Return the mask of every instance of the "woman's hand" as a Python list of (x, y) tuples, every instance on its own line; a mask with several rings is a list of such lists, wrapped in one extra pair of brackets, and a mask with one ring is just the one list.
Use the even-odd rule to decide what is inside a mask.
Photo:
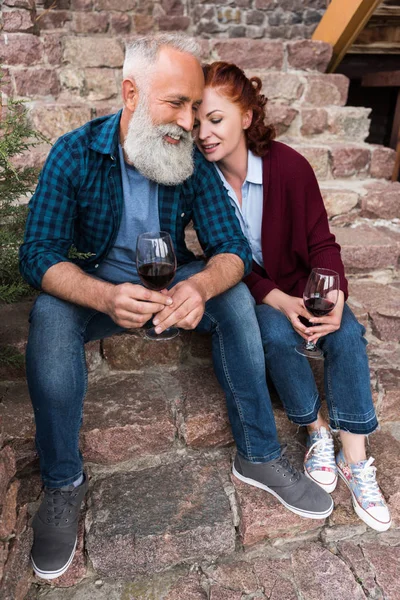
[(310, 335), (306, 334), (307, 327), (299, 320), (299, 316), (301, 316), (308, 320), (314, 319), (310, 312), (308, 312), (304, 306), (303, 299), (301, 298), (291, 296), (277, 289), (274, 289), (263, 299), (263, 303), (269, 305), (283, 313), (288, 319), (295, 330), (301, 337), (307, 341), (310, 339)]
[(329, 314), (322, 317), (317, 317), (311, 316), (310, 321), (316, 326), (305, 328), (306, 334), (308, 334), (308, 340), (315, 343), (319, 338), (336, 331), (340, 328), (344, 305), (345, 300), (343, 291), (339, 291), (339, 295), (337, 303), (334, 309)]

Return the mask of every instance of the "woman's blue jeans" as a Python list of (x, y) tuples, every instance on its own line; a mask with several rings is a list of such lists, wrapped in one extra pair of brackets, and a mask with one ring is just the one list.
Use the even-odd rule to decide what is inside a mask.
[[(369, 434), (377, 428), (378, 424), (372, 400), (368, 362), (366, 350), (367, 342), (364, 337), (365, 329), (356, 319), (350, 308), (345, 303), (340, 329), (320, 339), (318, 345), (324, 353), (324, 387), (329, 412), (330, 426), (334, 429), (360, 434)], [(294, 347), (304, 341), (295, 331), (286, 317), (278, 310), (264, 304), (255, 307), (262, 337), (267, 370), (279, 395), (289, 419), (298, 425), (307, 425), (316, 420), (321, 404), (313, 374), (308, 359), (298, 354)]]
[[(87, 388), (87, 373), (84, 349), (84, 344), (92, 340), (96, 340), (124, 331), (105, 314), (67, 302), (46, 294), (41, 294), (33, 306), (30, 317), (30, 330), (26, 356), (28, 384), (36, 422), (36, 440), (44, 485), (54, 488), (70, 484), (82, 474), (82, 459), (79, 449), (79, 432), (82, 419), (83, 403)], [(204, 315), (196, 330), (211, 333), (214, 370), (225, 394), (232, 429), (239, 453), (248, 460), (255, 462), (266, 462), (280, 456), (280, 447), (266, 381), (265, 365), (261, 337), (254, 309), (254, 302), (246, 286), (240, 283), (223, 294), (208, 301)], [(186, 279), (204, 267), (204, 262), (196, 261), (178, 268), (174, 283)]]

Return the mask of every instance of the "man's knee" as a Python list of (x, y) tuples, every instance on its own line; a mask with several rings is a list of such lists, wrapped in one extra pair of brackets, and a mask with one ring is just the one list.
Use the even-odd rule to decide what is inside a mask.
[(278, 310), (266, 305), (258, 305), (256, 308), (256, 313), (264, 346), (271, 348), (283, 350), (293, 346), (293, 337), (295, 333), (291, 324), (284, 314)]

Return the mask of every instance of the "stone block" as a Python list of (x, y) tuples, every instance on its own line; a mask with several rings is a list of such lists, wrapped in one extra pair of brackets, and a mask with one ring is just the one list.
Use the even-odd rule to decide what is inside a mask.
[(41, 63), (43, 59), (43, 48), (41, 40), (36, 36), (25, 34), (19, 35), (0, 35), (0, 64), (5, 65), (19, 65), (28, 66)]
[(280, 103), (268, 103), (266, 113), (267, 122), (273, 124), (275, 128), (277, 136), (282, 135), (287, 132), (290, 126), (298, 114), (297, 110), (292, 108), (286, 104)]
[(57, 74), (54, 69), (32, 68), (27, 69), (22, 69), (14, 70), (14, 77), (16, 93), (19, 96), (24, 96), (33, 99), (39, 96), (50, 96), (57, 97), (60, 90), (60, 86)]
[(140, 370), (147, 367), (157, 365), (165, 365), (174, 366), (183, 362), (188, 357), (189, 335), (182, 332), (179, 336), (165, 343), (152, 341), (145, 338), (143, 329), (124, 334), (113, 336), (103, 341), (103, 355), (112, 369), (117, 370)]
[(8, 558), (4, 568), (1, 593), (3, 600), (24, 600), (31, 585), (32, 571), (30, 560), (30, 552), (33, 540), (33, 532), (31, 528), (23, 528), (25, 529), (10, 542)]
[(393, 286), (380, 284), (373, 282), (361, 282), (351, 282), (350, 287), (351, 295), (368, 310), (369, 315), (372, 322), (372, 329), (374, 333), (379, 339), (393, 341), (400, 341), (400, 290)]
[[(365, 560), (366, 565), (371, 565), (372, 569), (369, 571), (368, 584), (368, 588), (363, 579), (363, 586), (368, 592), (369, 597), (373, 598), (372, 592), (377, 589), (382, 592), (382, 598), (395, 600), (399, 593), (398, 574), (400, 571), (400, 547), (392, 547), (382, 544), (378, 540), (374, 542), (364, 543), (362, 546), (362, 550)], [(374, 576), (371, 578), (371, 570)], [(356, 575), (359, 576), (356, 568)]]
[[(318, 543), (313, 544), (307, 544), (295, 550), (292, 554), (291, 558), (294, 578), (296, 587), (300, 592), (302, 597), (308, 600), (336, 600), (339, 598), (348, 598), (354, 600), (365, 600), (365, 596), (362, 589), (361, 584), (357, 582), (348, 566), (338, 557)], [(332, 585), (332, 581), (335, 581), (335, 585)]]
[(185, 7), (182, 1), (183, 0), (162, 0), (161, 2), (161, 6), (167, 15), (183, 15), (184, 13)]
[(137, 6), (137, 0), (94, 0), (93, 4), (94, 10), (99, 11), (115, 11), (126, 12), (134, 10)]
[(374, 464), (377, 468), (377, 480), (390, 509), (393, 523), (392, 527), (400, 527), (400, 474), (397, 467), (400, 448), (400, 442), (388, 431), (375, 431), (369, 438), (369, 455), (375, 458)]
[[(88, 521), (91, 525), (86, 540), (86, 547), (95, 570), (106, 576), (122, 578), (154, 573), (180, 563), (215, 558), (222, 554), (234, 552), (235, 546), (235, 532), (231, 517), (228, 498), (225, 492), (216, 466), (204, 459), (188, 461), (178, 458), (171, 464), (137, 472), (117, 473), (96, 482), (92, 490)], [(126, 502), (127, 493), (130, 501)]]
[(33, 31), (34, 25), (34, 13), (30, 11), (26, 10), (13, 9), (12, 11), (3, 11), (2, 15), (3, 25), (3, 31), (8, 33), (23, 32), (27, 33)]
[(59, 71), (59, 76), (61, 85), (63, 90), (66, 90), (71, 93), (78, 96), (83, 96), (85, 92), (85, 86), (86, 82), (84, 72), (83, 70), (78, 70), (74, 68), (64, 68)]
[(339, 145), (331, 148), (331, 153), (332, 173), (335, 178), (344, 178), (348, 177), (366, 175), (368, 172), (371, 154), (369, 148), (349, 145)]
[(161, 32), (162, 31), (185, 31), (190, 27), (191, 21), (189, 17), (185, 16), (160, 16), (156, 21)]
[(33, 411), (29, 397), (28, 387), (25, 380), (12, 382), (0, 383), (1, 411), (4, 425), (6, 441), (11, 442), (15, 440), (33, 440), (35, 429)]
[(339, 556), (345, 561), (359, 581), (361, 581), (364, 591), (368, 591), (368, 597), (376, 599), (382, 599), (383, 597), (375, 578), (375, 572), (371, 563), (367, 561), (364, 555), (365, 542), (362, 546), (350, 541), (341, 541), (338, 545)]
[(396, 154), (395, 150), (381, 146), (375, 146), (372, 151), (371, 164), (370, 171), (371, 177), (386, 179), (390, 180), (393, 172), (396, 158)]
[(161, 453), (171, 448), (175, 438), (176, 431), (169, 405), (170, 396), (174, 397), (175, 389), (169, 391), (170, 380), (168, 375), (151, 376), (147, 375), (119, 375), (110, 376), (90, 385), (84, 407), (84, 416), (81, 434), (81, 445), (85, 460), (103, 464), (112, 464), (141, 456)]
[(51, 65), (58, 66), (62, 64), (62, 41), (63, 37), (59, 32), (54, 34), (50, 33), (41, 34), (41, 38), (43, 41), (44, 52), (47, 62)]
[(255, 593), (258, 588), (257, 576), (255, 566), (243, 561), (237, 561), (239, 562), (227, 563), (223, 563), (215, 565), (211, 565), (208, 569), (205, 569), (205, 573), (210, 581), (236, 592), (243, 592), (247, 594)]
[(384, 268), (389, 268), (397, 265), (398, 260), (400, 253), (400, 239), (396, 239), (393, 233), (384, 228), (376, 227), (366, 224), (362, 224), (358, 226), (348, 227), (331, 227), (331, 231), (335, 234), (338, 242), (342, 248), (342, 256), (347, 272), (351, 273), (366, 272)]
[(192, 576), (184, 578), (180, 578), (176, 584), (169, 591), (165, 597), (164, 595), (165, 600), (207, 600), (208, 598), (207, 594), (201, 586), (198, 577)]
[(112, 32), (118, 35), (123, 35), (129, 33), (131, 30), (131, 16), (127, 14), (121, 13), (115, 13), (110, 16), (110, 24)]
[(330, 188), (321, 186), (321, 191), (323, 198), (325, 207), (329, 218), (342, 214), (345, 214), (357, 207), (359, 200), (359, 195), (357, 192), (350, 190)]
[(80, 68), (85, 67), (122, 67), (124, 57), (124, 53), (121, 45), (118, 40), (111, 38), (101, 38), (101, 41), (95, 37), (65, 37), (64, 44), (63, 61)]
[(400, 421), (400, 370), (396, 369), (380, 369), (377, 373), (380, 386), (383, 389), (384, 395), (381, 402), (381, 407), (379, 413), (379, 419), (381, 423), (385, 422)]
[(304, 98), (304, 102), (319, 107), (334, 105), (344, 106), (346, 104), (349, 84), (349, 79), (341, 74), (327, 74), (323, 75), (306, 75), (307, 86)]
[(257, 75), (261, 78), (263, 86), (262, 89), (262, 93), (270, 100), (274, 100), (285, 101), (290, 103), (300, 98), (304, 88), (304, 86), (299, 76), (294, 74), (270, 72), (263, 73), (263, 72), (258, 73), (251, 71), (249, 75)]
[[(275, 7), (275, 0), (255, 0), (255, 7), (258, 9), (267, 10)], [(247, 4), (244, 5), (247, 6)]]
[(278, 69), (282, 68), (283, 62), (283, 46), (282, 42), (241, 39), (234, 39), (230, 40), (220, 40), (211, 42), (212, 50), (220, 60), (237, 63), (242, 69)]
[(46, 30), (50, 30), (69, 29), (69, 22), (71, 21), (72, 17), (71, 13), (66, 10), (50, 10), (39, 13), (37, 21), (40, 31)]
[(286, 559), (279, 559), (257, 558), (253, 564), (253, 570), (257, 578), (265, 593), (266, 597), (272, 600), (297, 600), (298, 596), (292, 583), (293, 575), (290, 560)]
[(246, 23), (249, 25), (254, 25), (259, 26), (263, 24), (265, 19), (265, 13), (259, 10), (251, 10), (246, 12)]
[(108, 100), (117, 96), (118, 92), (114, 70), (113, 69), (97, 68), (84, 69), (85, 83), (85, 89), (89, 101), (97, 101)]
[(332, 46), (326, 42), (307, 40), (300, 40), (298, 41), (290, 42), (286, 45), (288, 57), (288, 64), (290, 68), (305, 70), (316, 70), (324, 73), (328, 65), (332, 55)]
[(398, 218), (400, 214), (400, 182), (381, 182), (368, 183), (364, 188), (366, 193), (362, 198), (361, 209), (361, 215), (370, 218), (393, 219)]
[(210, 590), (210, 594), (209, 596), (210, 600), (241, 600), (243, 594), (239, 591), (237, 592), (233, 591), (229, 588), (224, 588), (218, 585), (211, 585)]
[(140, 14), (133, 14), (133, 26), (134, 24), (133, 30), (135, 33), (143, 35), (149, 33), (153, 30), (154, 26), (154, 20), (152, 15)]
[(16, 470), (15, 454), (10, 446), (6, 446), (0, 450), (0, 508), (4, 505), (6, 497), (8, 487), (11, 480), (15, 474)]
[(50, 140), (54, 141), (62, 135), (84, 124), (91, 119), (91, 115), (90, 108), (87, 104), (83, 105), (70, 106), (57, 104), (36, 104), (32, 109), (30, 113), (30, 117), (35, 128)]
[[(109, 14), (106, 12), (97, 13), (79, 12), (75, 12), (73, 21), (72, 28), (76, 33), (89, 33), (93, 34), (98, 33), (104, 33), (108, 30), (109, 24)], [(126, 17), (130, 20), (129, 16), (127, 14)]]
[(312, 108), (310, 109), (303, 109), (301, 112), (301, 120), (302, 124), (300, 129), (302, 136), (311, 136), (323, 133), (326, 130), (328, 121), (328, 115), (325, 109)]
[(179, 436), (185, 441), (187, 445), (196, 448), (212, 446), (223, 446), (233, 443), (233, 439), (226, 406), (225, 398), (221, 388), (214, 374), (212, 366), (184, 370), (180, 369), (173, 375), (181, 387), (181, 392), (176, 402), (177, 418)]
[(329, 160), (328, 149), (323, 146), (308, 146), (294, 143), (290, 145), (295, 149), (307, 159), (314, 171), (317, 178), (320, 179), (326, 179), (329, 174)]
[(270, 494), (260, 489), (248, 485), (238, 480), (232, 475), (232, 480), (236, 489), (241, 516), (239, 531), (244, 546), (248, 547), (263, 541), (289, 537), (293, 540), (300, 537), (306, 533), (314, 533), (316, 537), (320, 529), (324, 524), (326, 520), (313, 520), (300, 517), (289, 511)]
[(29, 10), (33, 10), (35, 7), (35, 0), (4, 0), (4, 5), (9, 7), (22, 8)]
[(92, 11), (93, 7), (93, 0), (71, 0), (71, 10), (76, 11)]
[(0, 538), (7, 539), (5, 538), (11, 537), (15, 530), (17, 515), (17, 497), (20, 483), (14, 480), (11, 484), (6, 493), (3, 505), (0, 509)]
[(330, 107), (328, 111), (328, 133), (337, 137), (347, 139), (354, 141), (363, 141), (368, 137), (369, 133), (370, 122), (369, 115), (372, 109), (360, 107)]

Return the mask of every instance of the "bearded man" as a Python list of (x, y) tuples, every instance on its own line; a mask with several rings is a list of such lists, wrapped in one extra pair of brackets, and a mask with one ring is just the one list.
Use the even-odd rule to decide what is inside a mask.
[[(251, 267), (251, 253), (215, 168), (198, 153), (193, 153), (191, 134), (196, 111), (201, 102), (204, 80), (193, 42), (180, 36), (163, 36), (138, 39), (128, 47), (123, 72), (122, 92), (124, 107), (118, 114), (97, 119), (60, 138), (50, 152), (31, 201), (24, 242), (20, 251), (21, 272), (29, 283), (42, 291), (31, 310), (27, 358), (27, 379), (36, 422), (36, 440), (44, 486), (44, 499), (33, 521), (34, 537), (32, 560), (36, 575), (51, 580), (66, 572), (74, 557), (79, 512), (88, 484), (83, 468), (78, 442), (87, 380), (84, 343), (142, 326), (152, 319), (158, 334), (172, 325), (212, 333), (214, 369), (226, 396), (230, 419), (240, 461), (236, 466), (243, 480), (271, 492), (289, 509), (314, 519), (329, 515), (334, 504), (321, 488), (295, 471), (281, 453), (265, 377), (264, 354), (251, 296), (240, 280)], [(179, 263), (174, 285), (168, 292), (151, 291), (141, 286), (135, 264), (136, 237), (146, 231), (167, 231), (172, 237)], [(192, 219), (207, 261), (197, 261), (184, 242), (184, 229)], [(70, 258), (74, 246), (85, 258)]]

